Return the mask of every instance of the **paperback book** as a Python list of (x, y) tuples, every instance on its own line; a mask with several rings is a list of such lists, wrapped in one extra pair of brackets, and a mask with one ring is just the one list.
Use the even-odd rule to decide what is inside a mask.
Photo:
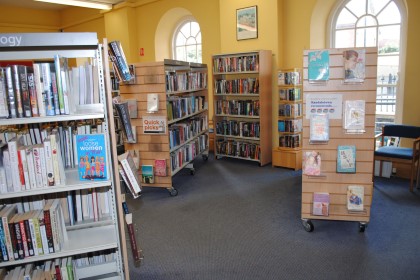
[(349, 146), (338, 146), (337, 153), (337, 172), (340, 173), (355, 173), (356, 171), (356, 150), (355, 146), (351, 145)]
[(313, 195), (313, 215), (326, 216), (330, 215), (329, 214), (329, 208), (330, 198), (329, 193), (315, 192)]
[(319, 51), (313, 51), (308, 53), (308, 79), (310, 83), (314, 83), (325, 82), (329, 80), (329, 51), (327, 50), (323, 50)]
[(154, 182), (154, 170), (153, 165), (142, 165), (141, 168), (142, 179), (142, 183), (153, 184)]
[(321, 174), (321, 156), (319, 152), (313, 151), (305, 151), (307, 152), (303, 152), (303, 160), (302, 164), (303, 174), (311, 176), (320, 176)]
[(344, 83), (363, 83), (365, 78), (365, 50), (355, 50), (346, 50), (343, 52), (344, 68)]
[(324, 142), (328, 142), (329, 140), (329, 119), (328, 114), (311, 114), (310, 119), (310, 143)]
[(82, 134), (80, 135), (76, 135), (76, 145), (78, 161), (78, 167), (79, 179), (83, 181), (88, 180), (108, 180), (107, 167), (108, 161), (107, 163), (106, 151), (105, 138), (104, 134)]
[(365, 100), (346, 100), (344, 106), (344, 119), (343, 117), (344, 125), (344, 129), (346, 129), (348, 133), (361, 133), (365, 132)]
[(364, 209), (364, 204), (363, 206), (364, 200), (364, 188), (363, 186), (349, 185), (347, 191), (347, 207), (349, 211), (363, 211)]
[(166, 160), (164, 159), (155, 159), (155, 176), (159, 176), (163, 177), (167, 176), (167, 171)]

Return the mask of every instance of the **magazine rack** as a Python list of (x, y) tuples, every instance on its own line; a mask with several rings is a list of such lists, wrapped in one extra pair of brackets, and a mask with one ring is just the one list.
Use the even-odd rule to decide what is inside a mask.
[[(322, 158), (321, 171), (322, 176), (314, 176), (302, 175), (302, 194), (301, 217), (305, 230), (309, 232), (314, 230), (314, 224), (310, 221), (315, 219), (330, 220), (353, 221), (359, 222), (359, 231), (364, 232), (369, 221), (373, 189), (372, 177), (374, 148), (373, 144), (375, 119), (376, 93), (377, 50), (373, 48), (365, 48), (365, 71), (366, 75), (362, 83), (344, 83), (344, 66), (343, 53), (346, 49), (332, 49), (322, 50), (329, 52), (329, 76), (324, 84), (315, 84), (308, 81), (308, 55), (313, 50), (305, 50), (303, 54), (304, 76), (303, 86), (304, 96), (303, 137), (302, 153), (313, 151), (319, 152)], [(329, 132), (328, 143), (310, 143), (310, 120), (311, 104), (308, 104), (308, 100), (313, 100), (313, 95), (322, 98), (326, 101), (331, 101), (333, 111), (338, 114), (330, 116), (328, 128)], [(365, 104), (364, 120), (365, 132), (353, 134), (348, 134), (344, 126), (342, 112), (344, 112), (344, 105), (347, 100), (363, 100)], [(356, 147), (355, 173), (337, 173), (337, 151), (339, 146), (349, 145), (350, 143)], [(363, 186), (364, 192), (363, 210), (355, 211), (347, 207), (347, 194), (348, 186)], [(314, 193), (327, 193), (329, 197), (329, 207), (328, 216), (313, 214)]]

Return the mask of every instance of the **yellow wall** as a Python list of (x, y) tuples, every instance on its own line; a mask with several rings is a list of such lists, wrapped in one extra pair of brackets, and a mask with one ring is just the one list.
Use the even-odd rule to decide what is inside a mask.
[(0, 19), (0, 32), (4, 33), (27, 32), (55, 32), (59, 31), (60, 21), (60, 16), (58, 12), (47, 10), (40, 10), (26, 9), (6, 6), (0, 5), (1, 16)]

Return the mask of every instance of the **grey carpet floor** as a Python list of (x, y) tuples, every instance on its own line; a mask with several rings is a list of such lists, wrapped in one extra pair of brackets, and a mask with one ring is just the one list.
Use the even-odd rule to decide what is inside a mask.
[(130, 279), (169, 279), (173, 280), (204, 279), (411, 279), (420, 279), (420, 189), (410, 194), (407, 180), (394, 178), (388, 179), (376, 177), (371, 218), (365, 233), (358, 233), (358, 222), (314, 220), (315, 230), (311, 233), (306, 232), (301, 225), (300, 213), (301, 193), (301, 172), (267, 166), (259, 167), (256, 163), (231, 159), (214, 160), (212, 154), (207, 162), (200, 158), (195, 161), (196, 176), (191, 176), (187, 169), (174, 176), (174, 186), (179, 192), (178, 196), (172, 198), (164, 188), (145, 188), (142, 196), (135, 200), (127, 196), (129, 208), (133, 212), (139, 245), (143, 251), (144, 258), (140, 266), (134, 267), (130, 249)]

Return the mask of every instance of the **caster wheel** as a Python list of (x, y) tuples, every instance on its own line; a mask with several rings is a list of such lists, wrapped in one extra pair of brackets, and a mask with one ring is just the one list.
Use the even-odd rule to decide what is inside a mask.
[(310, 232), (312, 232), (314, 230), (314, 226), (310, 220), (302, 220), (302, 224), (305, 230), (305, 231)]
[(359, 232), (361, 233), (365, 232), (365, 230), (367, 226), (366, 224), (362, 223), (360, 223), (359, 226)]
[(190, 174), (194, 176), (195, 175), (195, 171), (196, 170), (192, 169), (190, 170)]
[(204, 161), (207, 161), (208, 160), (208, 156), (207, 155), (203, 155), (202, 157)]
[(178, 193), (177, 189), (173, 188), (169, 189), (168, 188), (170, 195), (171, 196), (173, 197), (178, 195)]

